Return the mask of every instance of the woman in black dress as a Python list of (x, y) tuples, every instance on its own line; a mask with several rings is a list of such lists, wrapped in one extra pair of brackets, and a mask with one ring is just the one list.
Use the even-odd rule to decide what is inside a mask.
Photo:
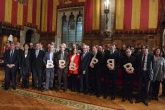
[(22, 52), (20, 56), (21, 56), (20, 61), (20, 70), (22, 77), (22, 86), (20, 87), (24, 88), (28, 88), (29, 84), (29, 77), (31, 68), (30, 65), (31, 65), (30, 52), (28, 51), (29, 47), (29, 45), (28, 44), (24, 44), (23, 47), (24, 47), (24, 51)]

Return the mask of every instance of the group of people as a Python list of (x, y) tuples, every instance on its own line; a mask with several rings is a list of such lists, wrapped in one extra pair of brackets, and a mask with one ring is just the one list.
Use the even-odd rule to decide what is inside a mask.
[[(55, 88), (56, 92), (58, 92), (62, 89), (66, 92), (69, 85), (72, 92), (77, 92), (86, 94), (95, 95), (98, 97), (103, 93), (103, 97), (106, 99), (110, 93), (111, 95), (111, 100), (115, 100), (116, 96), (117, 80), (118, 69), (122, 69), (123, 84), (122, 89), (123, 93), (122, 102), (124, 102), (127, 100), (131, 103), (133, 103), (133, 95), (134, 85), (135, 79), (138, 79), (138, 95), (137, 99), (135, 103), (143, 102), (144, 104), (148, 106), (149, 93), (151, 90), (152, 96), (150, 97), (154, 100), (158, 100), (158, 95), (161, 81), (162, 83), (162, 96), (165, 96), (165, 46), (161, 49), (158, 48), (154, 49), (152, 53), (149, 53), (149, 46), (139, 44), (137, 48), (136, 48), (123, 44), (123, 48), (120, 50), (112, 43), (108, 44), (106, 49), (105, 46), (100, 46), (96, 45), (92, 47), (91, 52), (89, 46), (83, 44), (82, 47), (75, 44), (74, 43), (71, 50), (67, 48), (65, 43), (61, 44), (58, 52), (55, 48), (55, 43), (48, 44), (48, 49), (44, 51), (40, 43), (36, 43), (33, 49), (33, 43), (25, 44), (23, 45), (24, 49), (20, 49), (20, 43), (14, 44), (12, 41), (10, 44), (10, 48), (6, 50), (4, 56), (5, 78), (5, 90), (8, 90), (10, 86), (10, 80), (12, 80), (12, 87), (15, 91), (17, 85), (20, 84), (20, 80), (22, 77), (22, 81), (21, 88), (29, 88), (29, 77), (32, 72), (32, 90), (38, 89), (40, 91), (44, 92), (48, 90), (52, 90)], [(45, 79), (45, 84), (43, 87), (44, 77)], [(57, 81), (54, 79), (57, 78)]]

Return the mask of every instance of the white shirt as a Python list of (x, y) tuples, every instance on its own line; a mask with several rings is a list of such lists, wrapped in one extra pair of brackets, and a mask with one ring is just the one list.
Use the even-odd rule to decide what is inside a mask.
[(53, 60), (53, 52), (50, 52), (50, 60)]
[(12, 56), (14, 54), (14, 50), (10, 50), (10, 57), (12, 53)]
[(76, 54), (74, 55), (72, 55), (71, 60), (72, 64), (73, 63), (76, 56)]
[(25, 59), (27, 56), (27, 54), (25, 54)]
[[(146, 71), (147, 71), (147, 64), (148, 52), (145, 56), (145, 58), (143, 70)], [(143, 53), (142, 62), (143, 60), (144, 55)]]

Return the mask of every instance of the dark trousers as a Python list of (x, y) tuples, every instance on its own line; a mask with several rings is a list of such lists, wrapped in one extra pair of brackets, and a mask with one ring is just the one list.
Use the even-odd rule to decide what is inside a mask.
[[(149, 73), (142, 71), (144, 72), (141, 72), (139, 77), (138, 84), (138, 98), (142, 100), (148, 100), (149, 92), (150, 84), (150, 80), (148, 74)], [(144, 86), (144, 91), (143, 89)]]
[(108, 71), (110, 72), (106, 72), (105, 75), (105, 84), (104, 82), (105, 94), (103, 95), (107, 96), (109, 92), (110, 84), (110, 80), (112, 80), (112, 91), (111, 89), (112, 95), (115, 95), (116, 93), (116, 80), (117, 72), (115, 71)]
[(89, 91), (89, 77), (88, 73), (86, 74), (82, 74), (81, 72), (80, 77), (80, 92), (84, 92), (82, 91), (87, 92)]
[(154, 97), (158, 97), (160, 85), (160, 81), (154, 81), (156, 82), (152, 82), (152, 96)]
[(23, 87), (28, 88), (29, 86), (29, 73), (22, 75), (22, 87), (25, 88)]
[(17, 83), (20, 83), (21, 78), (20, 69), (18, 69), (17, 72)]
[(58, 90), (61, 89), (61, 81), (63, 78), (63, 82), (64, 90), (68, 89), (67, 88), (67, 73), (64, 72), (64, 69), (60, 69), (57, 73), (58, 80), (57, 78), (58, 82), (57, 87)]
[(6, 67), (5, 70), (5, 87), (7, 90), (10, 86), (10, 78), (12, 81), (12, 87), (15, 88), (16, 88), (16, 71), (15, 67), (11, 68)]
[(133, 74), (131, 75), (126, 74), (125, 76), (124, 74), (123, 81), (123, 97), (130, 99), (132, 98), (133, 94)]
[(72, 89), (76, 90), (77, 88), (77, 81), (78, 83), (77, 79), (78, 80), (77, 76), (79, 75), (76, 74), (71, 74), (71, 89), (74, 90)]
[(38, 80), (38, 88), (41, 88), (42, 84), (42, 69), (37, 68), (33, 68), (32, 73), (32, 79), (33, 85), (31, 86), (36, 87), (37, 87), (37, 78)]
[(165, 79), (163, 79), (162, 84), (162, 95), (165, 95)]
[(52, 69), (46, 69), (46, 82), (45, 89), (53, 88), (54, 74), (54, 70)]
[(91, 75), (92, 73), (92, 92), (98, 95), (100, 95), (101, 91), (101, 70), (100, 70), (94, 69), (96, 70), (92, 70)]

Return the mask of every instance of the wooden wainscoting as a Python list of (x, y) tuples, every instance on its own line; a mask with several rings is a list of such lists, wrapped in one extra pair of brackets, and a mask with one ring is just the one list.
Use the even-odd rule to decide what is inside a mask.
[(147, 45), (151, 48), (150, 49), (153, 47), (160, 47), (161, 43), (160, 45), (160, 35), (158, 34), (113, 34), (111, 38), (103, 38), (103, 36), (101, 35), (85, 35), (83, 39), (83, 42), (91, 47), (94, 45), (105, 45), (111, 42), (115, 43), (116, 44), (118, 48), (122, 48), (122, 44), (130, 45), (134, 47), (138, 47), (137, 46), (138, 43), (142, 44)]
[(47, 45), (51, 43), (51, 42), (55, 42), (55, 35), (41, 35), (40, 40), (39, 41), (43, 44), (43, 48), (46, 49), (47, 49)]

